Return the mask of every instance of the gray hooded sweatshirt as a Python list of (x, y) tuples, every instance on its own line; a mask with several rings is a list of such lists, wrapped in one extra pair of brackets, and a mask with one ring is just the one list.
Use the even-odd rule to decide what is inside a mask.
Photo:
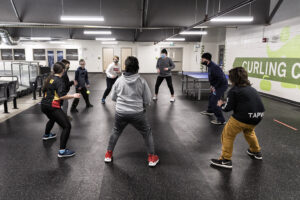
[(144, 105), (150, 105), (152, 96), (151, 92), (147, 83), (139, 74), (134, 74), (129, 76), (124, 75), (117, 79), (112, 89), (112, 100), (117, 102), (116, 103), (116, 111), (117, 113), (128, 114), (138, 113), (143, 112), (144, 108)]

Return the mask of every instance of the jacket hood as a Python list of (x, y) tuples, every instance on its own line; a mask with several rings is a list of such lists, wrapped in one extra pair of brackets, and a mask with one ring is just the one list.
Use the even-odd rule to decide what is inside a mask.
[(140, 75), (138, 74), (132, 74), (134, 75), (126, 76), (127, 75), (122, 76), (124, 79), (126, 83), (130, 84), (134, 84), (140, 77)]

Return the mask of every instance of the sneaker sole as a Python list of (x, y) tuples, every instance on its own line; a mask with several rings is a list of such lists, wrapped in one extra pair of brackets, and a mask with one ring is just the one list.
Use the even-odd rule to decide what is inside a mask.
[(211, 161), (210, 160), (211, 165), (220, 167), (228, 169), (232, 169), (232, 166), (223, 165), (215, 163)]
[(58, 157), (61, 158), (70, 157), (75, 156), (75, 152), (74, 154), (66, 155), (62, 155), (58, 154)]
[(262, 157), (258, 157), (254, 155), (256, 154), (250, 153), (248, 150), (247, 153), (248, 155), (253, 157), (258, 160), (262, 160)]
[(151, 167), (155, 167), (159, 162), (159, 160), (155, 161), (157, 162), (149, 162), (148, 166)]
[(211, 124), (218, 125), (225, 125), (227, 123), (217, 123), (211, 122)]
[(56, 138), (58, 136), (54, 136), (54, 137), (43, 138), (44, 141)]
[(202, 113), (199, 114), (210, 116), (213, 116), (215, 114)]
[(176, 102), (174, 101), (176, 100), (172, 101), (169, 102), (173, 103)]
[(112, 161), (112, 157), (111, 159), (107, 158), (106, 158), (103, 160), (107, 163), (113, 162)]

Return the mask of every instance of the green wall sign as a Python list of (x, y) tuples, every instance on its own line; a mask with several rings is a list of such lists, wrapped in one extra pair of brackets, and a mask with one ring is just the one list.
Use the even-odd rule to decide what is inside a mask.
[(242, 66), (247, 70), (249, 77), (259, 78), (260, 79), (264, 79), (267, 77), (268, 80), (271, 80), (286, 83), (300, 85), (300, 58), (253, 58), (243, 57), (239, 57), (234, 60), (233, 67), (237, 67)]

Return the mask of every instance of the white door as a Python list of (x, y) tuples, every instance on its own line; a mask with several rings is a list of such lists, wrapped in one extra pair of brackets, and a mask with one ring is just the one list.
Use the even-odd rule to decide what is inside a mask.
[(132, 48), (121, 48), (121, 61), (122, 71), (125, 70), (125, 61), (128, 56), (132, 56)]
[(103, 70), (105, 73), (106, 68), (107, 70), (108, 65), (112, 63), (113, 62), (114, 50), (113, 48), (103, 48), (102, 51), (102, 59), (103, 57), (102, 61), (103, 59), (102, 65), (103, 63)]

